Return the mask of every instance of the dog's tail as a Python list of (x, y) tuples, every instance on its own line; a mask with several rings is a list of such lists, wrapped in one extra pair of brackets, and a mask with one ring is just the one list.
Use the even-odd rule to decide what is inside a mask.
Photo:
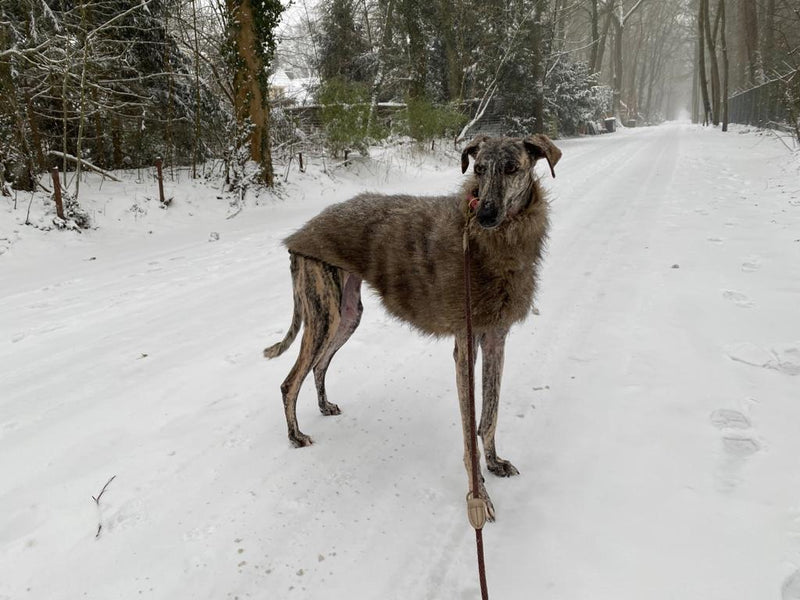
[(300, 329), (302, 322), (301, 301), (297, 291), (296, 280), (298, 270), (297, 263), (297, 257), (291, 253), (291, 270), (293, 282), (293, 298), (294, 304), (292, 322), (283, 340), (271, 346), (264, 349), (263, 354), (265, 358), (269, 359), (274, 358), (284, 353), (291, 345), (294, 341)]

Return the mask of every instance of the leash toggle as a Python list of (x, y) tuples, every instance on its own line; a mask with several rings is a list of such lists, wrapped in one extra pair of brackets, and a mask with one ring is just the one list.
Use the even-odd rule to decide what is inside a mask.
[(475, 530), (481, 530), (487, 521), (488, 507), (484, 498), (474, 496), (472, 492), (467, 493), (467, 509), (469, 522)]

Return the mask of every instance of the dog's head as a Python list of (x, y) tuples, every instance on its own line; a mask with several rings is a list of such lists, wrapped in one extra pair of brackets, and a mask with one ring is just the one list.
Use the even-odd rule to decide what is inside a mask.
[(463, 150), (461, 157), (462, 174), (469, 168), (469, 157), (474, 158), (474, 171), (476, 182), (476, 189), (471, 192), (479, 200), (476, 217), (479, 224), (486, 229), (497, 227), (507, 218), (515, 216), (527, 208), (530, 203), (537, 201), (533, 168), (537, 160), (545, 157), (554, 178), (554, 167), (560, 159), (562, 153), (545, 134), (537, 134), (522, 138), (491, 138), (484, 136), (475, 137)]

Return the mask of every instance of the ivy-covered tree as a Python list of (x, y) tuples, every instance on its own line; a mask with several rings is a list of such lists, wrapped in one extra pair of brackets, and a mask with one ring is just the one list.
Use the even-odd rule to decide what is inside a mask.
[(230, 58), (233, 70), (234, 113), (238, 124), (245, 129), (249, 144), (250, 158), (259, 164), (259, 180), (271, 187), (274, 182), (270, 141), (269, 88), (266, 68), (270, 63), (275, 51), (274, 32), (284, 8), (279, 0), (226, 0), (230, 47)]

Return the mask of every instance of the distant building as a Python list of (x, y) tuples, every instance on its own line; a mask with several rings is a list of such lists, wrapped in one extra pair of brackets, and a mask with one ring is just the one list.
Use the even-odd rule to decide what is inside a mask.
[(285, 69), (279, 66), (270, 77), (270, 96), (272, 101), (280, 101), (299, 106), (304, 106), (313, 102), (312, 92), (319, 84), (318, 78), (310, 74), (307, 69)]

